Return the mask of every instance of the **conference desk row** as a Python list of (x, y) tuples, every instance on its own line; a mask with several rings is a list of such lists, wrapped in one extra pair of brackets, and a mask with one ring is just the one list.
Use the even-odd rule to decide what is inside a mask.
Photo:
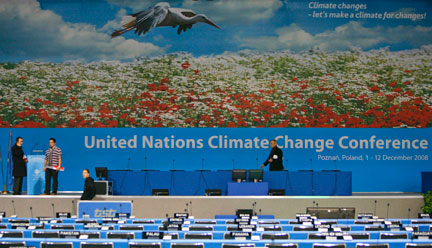
[(162, 241), (148, 240), (129, 240), (119, 239), (115, 240), (109, 239), (85, 240), (69, 239), (24, 239), (4, 238), (0, 241), (3, 242), (24, 241), (27, 246), (33, 246), (38, 248), (42, 247), (41, 243), (46, 242), (60, 243), (69, 242), (73, 245), (74, 248), (80, 248), (83, 243), (112, 243), (114, 248), (128, 248), (130, 244), (139, 243), (151, 244), (152, 243), (159, 243), (162, 248), (172, 248), (174, 244), (194, 244), (198, 243), (202, 244), (204, 248), (221, 248), (223, 244), (230, 244), (239, 245), (239, 247), (246, 247), (252, 245), (258, 247), (265, 247), (266, 244), (278, 244), (297, 243), (299, 248), (312, 248), (313, 244), (319, 243), (320, 244), (344, 244), (348, 247), (356, 247), (356, 244), (360, 243), (365, 244), (378, 244), (382, 243), (387, 244), (389, 248), (405, 248), (406, 243), (425, 244), (431, 244), (431, 241), (427, 240), (413, 240), (409, 239), (391, 240), (354, 240), (350, 241), (342, 240), (329, 241), (321, 240), (295, 240), (295, 243), (291, 240), (267, 240), (253, 241), (249, 240), (245, 241), (239, 240), (193, 240), (166, 240)]
[(220, 189), (223, 195), (267, 195), (267, 191), (273, 189), (284, 189), (286, 195), (303, 196), (348, 196), (352, 195), (352, 172), (340, 171), (265, 171), (263, 177), (263, 183), (243, 182), (242, 183), (232, 182), (232, 170), (208, 171), (141, 171), (119, 170), (109, 170), (107, 180), (113, 182), (113, 195), (152, 195), (152, 189), (168, 189), (170, 195), (205, 195), (205, 189)]
[[(135, 231), (139, 230), (144, 231), (162, 231), (159, 229), (163, 226), (153, 224), (149, 225), (129, 224), (128, 225), (118, 224), (105, 224), (98, 227), (89, 225), (87, 226), (83, 224), (45, 224), (43, 228), (38, 227), (35, 225), (35, 230), (75, 230), (79, 231), (88, 230), (102, 230), (103, 227), (107, 230), (124, 231)], [(217, 225), (213, 226), (205, 225), (185, 225), (184, 228), (188, 228), (192, 232), (217, 232), (238, 231), (238, 230), (236, 225)], [(263, 232), (268, 231), (287, 232), (300, 233), (305, 231), (314, 232), (305, 227), (302, 231), (302, 227), (296, 228), (292, 225), (258, 225), (256, 230), (263, 229)], [(350, 226), (336, 225), (331, 226), (334, 228), (338, 227), (342, 229), (345, 228), (353, 232), (388, 232), (386, 227), (376, 225), (371, 225), (367, 226), (363, 225)], [(420, 225), (416, 226), (410, 225), (406, 225), (403, 227), (411, 227), (415, 230), (422, 232), (432, 231), (431, 227), (427, 225)], [(8, 226), (0, 231), (7, 230), (20, 230), (12, 225), (8, 224)], [(199, 229), (201, 231), (196, 231), (191, 228)], [(229, 229), (233, 227), (233, 230)], [(202, 230), (204, 229), (210, 229), (208, 230)], [(205, 228), (210, 227), (212, 228)]]
[[(240, 231), (225, 232), (215, 231), (174, 231), (148, 230), (144, 231), (120, 230), (52, 230), (48, 229), (28, 230), (2, 229), (0, 232), (4, 237), (2, 238), (47, 238), (51, 239), (54, 236), (48, 234), (57, 234), (57, 239), (59, 234), (66, 235), (63, 233), (72, 233), (76, 232), (79, 235), (88, 234), (89, 236), (94, 235), (96, 236), (88, 239), (121, 239), (118, 237), (110, 237), (107, 235), (129, 235), (129, 239), (144, 239), (143, 235), (148, 232), (153, 233), (162, 233), (165, 235), (170, 235), (174, 236), (173, 239), (188, 239), (185, 235), (194, 235), (198, 237), (202, 235), (210, 237), (206, 235), (211, 235), (209, 240), (230, 240), (235, 238), (229, 237), (230, 233), (235, 232), (242, 232)], [(325, 239), (326, 233), (314, 231), (314, 232), (307, 231), (301, 232), (285, 232), (265, 231), (261, 232), (253, 231), (249, 233), (253, 236), (257, 236), (264, 240), (263, 235), (285, 235), (291, 240), (295, 240), (320, 239), (318, 237)], [(402, 231), (386, 231), (380, 232), (376, 231), (366, 232), (348, 231), (350, 232), (331, 233), (334, 234), (340, 234), (339, 239), (341, 239), (345, 236), (349, 235), (354, 237), (359, 236), (364, 240), (371, 240), (386, 239), (381, 237), (381, 235), (397, 235), (401, 234), (410, 239), (419, 239), (413, 237), (412, 232)], [(251, 240), (250, 236), (247, 240)], [(315, 235), (315, 238), (310, 236)], [(273, 238), (276, 239), (283, 239), (281, 238)], [(203, 237), (202, 239), (208, 239)]]

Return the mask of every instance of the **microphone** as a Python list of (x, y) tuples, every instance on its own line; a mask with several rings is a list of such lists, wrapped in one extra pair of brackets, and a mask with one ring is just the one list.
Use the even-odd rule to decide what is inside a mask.
[(188, 213), (188, 205), (189, 205), (186, 201), (186, 207), (185, 212)]
[(410, 214), (411, 210), (412, 209), (408, 208), (408, 219), (410, 219)]
[(319, 205), (317, 201), (316, 204), (317, 209)]
[(336, 160), (332, 160), (334, 161), (334, 170), (337, 171), (338, 171), (337, 166)]
[(57, 217), (55, 215), (54, 203), (52, 203), (51, 206), (52, 206), (53, 218)]
[(259, 214), (261, 217), (262, 213), (262, 209), (259, 209)]
[(253, 215), (256, 215), (255, 209), (256, 203), (255, 201), (252, 205), (253, 209)]
[(72, 200), (72, 214), (75, 213), (75, 203), (74, 205), (75, 200)]
[(129, 156), (127, 166), (127, 170), (130, 170), (130, 158)]
[(145, 162), (144, 166), (145, 164), (145, 170), (149, 170), (147, 168), (147, 157), (145, 157), (145, 159), (144, 157)]
[(387, 203), (387, 214), (386, 219), (388, 219), (389, 215), (389, 213), (390, 203)]
[(310, 171), (313, 171), (312, 159), (310, 159)]
[(376, 210), (377, 204), (377, 200), (375, 200), (374, 203), (374, 216), (376, 216)]
[(234, 171), (235, 167), (235, 161), (236, 160), (232, 159), (233, 169)]
[(43, 153), (43, 150), (34, 150), (39, 144), (39, 142), (38, 142), (32, 147), (31, 152), (32, 156), (35, 152), (38, 152)]
[(190, 215), (193, 216), (192, 211), (192, 201), (188, 202), (190, 203)]
[(258, 169), (259, 168), (258, 161), (258, 157), (256, 157), (256, 168)]
[(13, 206), (14, 214), (15, 216), (16, 214), (16, 209), (14, 204), (14, 200), (11, 200), (12, 206)]
[(175, 161), (173, 158), (172, 163), (172, 169), (174, 172), (175, 168)]
[(202, 167), (201, 169), (203, 172), (204, 168), (204, 158), (202, 158)]
[(30, 205), (29, 210), (30, 208), (31, 218), (33, 218), (32, 206), (31, 207)]

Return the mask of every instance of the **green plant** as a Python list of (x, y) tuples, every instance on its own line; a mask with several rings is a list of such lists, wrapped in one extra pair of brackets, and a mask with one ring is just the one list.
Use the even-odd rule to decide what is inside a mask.
[(425, 194), (423, 194), (424, 198), (424, 206), (421, 208), (424, 213), (432, 214), (432, 192), (430, 191), (429, 191)]

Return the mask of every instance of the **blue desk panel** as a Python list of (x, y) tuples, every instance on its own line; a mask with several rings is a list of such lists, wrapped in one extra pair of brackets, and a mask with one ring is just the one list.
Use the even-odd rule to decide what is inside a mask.
[[(128, 171), (110, 170), (108, 173), (108, 180), (113, 182), (113, 191), (115, 195), (152, 195), (152, 189), (168, 189), (171, 195), (204, 195), (206, 189), (221, 189), (223, 195), (227, 195), (227, 186), (231, 181), (232, 171)], [(308, 195), (327, 196), (334, 195), (343, 196), (352, 195), (352, 173), (341, 171), (336, 172), (330, 171), (318, 171), (314, 172), (306, 171), (264, 171), (264, 182), (268, 183), (268, 189), (285, 189), (286, 195)]]
[(235, 182), (229, 182), (228, 185), (228, 195), (231, 196), (259, 196), (263, 196), (268, 195), (268, 183), (266, 182), (260, 182), (256, 183), (252, 182), (243, 182), (239, 183)]

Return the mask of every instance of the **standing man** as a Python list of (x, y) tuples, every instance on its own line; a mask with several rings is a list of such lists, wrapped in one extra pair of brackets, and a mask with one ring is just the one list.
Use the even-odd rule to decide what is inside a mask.
[(265, 165), (266, 167), (269, 162), (270, 164), (270, 171), (280, 171), (284, 169), (282, 162), (283, 160), (283, 153), (281, 149), (277, 147), (277, 142), (275, 139), (271, 140), (270, 145), (272, 149), (268, 158), (261, 166), (262, 169)]
[(52, 195), (56, 195), (57, 194), (58, 182), (58, 171), (60, 170), (62, 161), (62, 152), (60, 148), (56, 146), (56, 141), (53, 137), (49, 139), (49, 144), (50, 148), (47, 149), (43, 168), (43, 171), (45, 171), (45, 191), (43, 195), (48, 195), (50, 194), (51, 184), (51, 177), (53, 180)]
[(23, 181), (23, 177), (25, 177), (27, 173), (26, 169), (26, 165), (27, 159), (22, 149), (23, 139), (22, 137), (17, 137), (16, 139), (16, 143), (12, 148), (13, 173), (14, 180), (13, 187), (13, 194), (16, 195), (21, 195)]
[(80, 199), (83, 200), (92, 200), (96, 194), (96, 187), (94, 181), (94, 180), (91, 176), (90, 178), (90, 173), (88, 169), (84, 169), (82, 174), (85, 181), (84, 190), (82, 195)]

